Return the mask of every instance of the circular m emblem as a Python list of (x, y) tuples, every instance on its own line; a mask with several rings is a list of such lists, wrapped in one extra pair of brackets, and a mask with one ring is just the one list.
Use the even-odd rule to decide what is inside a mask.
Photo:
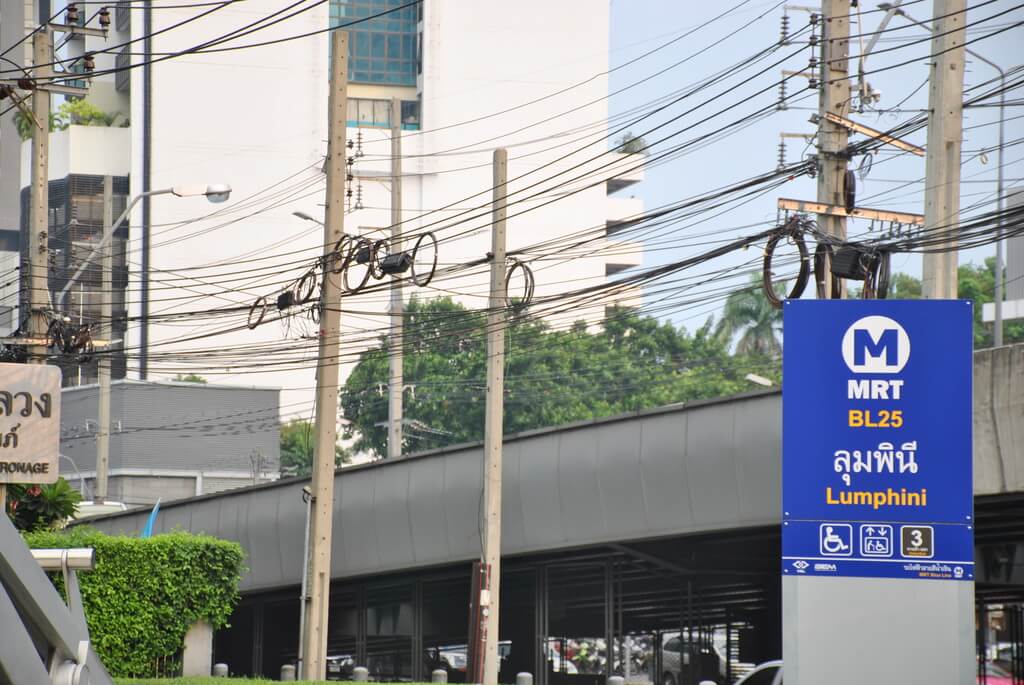
[(903, 369), (910, 357), (910, 340), (904, 328), (896, 321), (885, 316), (873, 315), (859, 319), (848, 328), (843, 337), (842, 344), (842, 352), (845, 363), (853, 373), (898, 373)]

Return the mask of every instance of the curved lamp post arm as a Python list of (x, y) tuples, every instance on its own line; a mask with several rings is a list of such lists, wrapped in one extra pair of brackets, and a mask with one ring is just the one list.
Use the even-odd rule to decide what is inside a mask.
[(145, 197), (164, 194), (172, 194), (179, 197), (199, 196), (203, 195), (212, 203), (220, 203), (225, 201), (231, 193), (231, 186), (224, 184), (194, 185), (181, 185), (173, 187), (148, 191), (140, 194), (133, 198), (124, 211), (110, 226), (106, 227), (100, 240), (82, 262), (55, 299), (55, 303), (62, 303), (65, 296), (95, 257), (110, 241), (115, 232), (129, 215), (134, 206)]
[(124, 211), (113, 223), (110, 227), (106, 227), (100, 241), (90, 252), (81, 263), (76, 271), (68, 281), (55, 299), (55, 305), (62, 302), (67, 293), (95, 257), (110, 241), (113, 235), (128, 216), (135, 205), (145, 197), (161, 194), (173, 193), (173, 188), (164, 189), (148, 191), (140, 194), (133, 198)]

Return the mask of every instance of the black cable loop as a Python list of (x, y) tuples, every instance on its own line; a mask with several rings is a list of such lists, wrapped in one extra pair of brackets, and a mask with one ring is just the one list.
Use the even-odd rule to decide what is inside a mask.
[[(535, 278), (532, 270), (526, 263), (515, 258), (510, 258), (511, 266), (507, 271), (504, 286), (504, 297), (506, 307), (520, 309), (528, 306), (532, 301), (535, 288)], [(509, 296), (509, 289), (512, 278), (517, 269), (522, 270), (524, 279), (524, 289), (523, 298), (517, 302), (513, 302)]]
[[(429, 231), (420, 235), (414, 246), (412, 253), (411, 273), (410, 276), (413, 283), (419, 287), (426, 287), (432, 280), (436, 271), (438, 256), (438, 243), (434, 233)], [(433, 246), (433, 259), (429, 273), (422, 281), (417, 271), (417, 259), (423, 240), (429, 238)]]
[(297, 283), (295, 287), (294, 294), (296, 304), (306, 304), (312, 300), (317, 286), (317, 273), (316, 266), (307, 272)]
[[(261, 324), (266, 314), (268, 303), (266, 297), (261, 296), (255, 300), (249, 311), (246, 324), (249, 329), (253, 330)], [(260, 308), (260, 312), (258, 318), (253, 322), (253, 315), (257, 308)]]
[(775, 250), (781, 240), (786, 239), (792, 240), (797, 247), (800, 255), (800, 268), (795, 282), (786, 299), (797, 299), (802, 295), (810, 276), (810, 269), (807, 246), (803, 236), (803, 231), (798, 219), (793, 218), (772, 235), (765, 248), (762, 272), (762, 286), (766, 297), (771, 305), (777, 309), (782, 309), (782, 301), (775, 292), (772, 282), (772, 271), (771, 266)]
[(341, 236), (335, 244), (330, 256), (330, 271), (332, 274), (339, 275), (348, 267), (354, 255), (354, 251), (351, 249), (352, 237), (346, 234)]
[(369, 268), (371, 274), (375, 280), (380, 280), (384, 278), (383, 263), (384, 259), (390, 254), (390, 247), (388, 239), (380, 239), (373, 243), (370, 255)]
[(886, 299), (890, 281), (890, 269), (891, 259), (889, 251), (879, 251), (867, 257), (869, 263), (866, 270), (867, 274), (862, 293), (863, 299)]
[[(356, 294), (365, 286), (369, 279), (372, 271), (373, 251), (373, 243), (369, 240), (365, 238), (351, 241), (350, 253), (342, 270), (342, 284), (345, 290), (350, 294)], [(353, 263), (360, 263), (359, 258), (359, 254), (362, 250), (366, 250), (365, 257), (367, 261), (361, 262), (366, 264), (366, 270), (356, 286), (353, 287), (350, 283), (349, 278), (350, 269)]]

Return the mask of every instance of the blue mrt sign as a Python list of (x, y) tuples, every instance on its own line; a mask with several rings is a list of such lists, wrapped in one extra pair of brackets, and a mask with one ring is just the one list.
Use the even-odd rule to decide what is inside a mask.
[(970, 580), (974, 578), (973, 543), (972, 430), (972, 306), (968, 301), (796, 301), (784, 304), (783, 423), (783, 573), (787, 575), (817, 575)]

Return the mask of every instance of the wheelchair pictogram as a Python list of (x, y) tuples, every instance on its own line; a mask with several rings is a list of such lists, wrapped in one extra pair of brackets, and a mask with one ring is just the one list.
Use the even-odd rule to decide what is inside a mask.
[(853, 537), (852, 525), (846, 524), (831, 523), (821, 525), (819, 530), (820, 540), (820, 554), (827, 556), (851, 556), (853, 551), (852, 541)]

